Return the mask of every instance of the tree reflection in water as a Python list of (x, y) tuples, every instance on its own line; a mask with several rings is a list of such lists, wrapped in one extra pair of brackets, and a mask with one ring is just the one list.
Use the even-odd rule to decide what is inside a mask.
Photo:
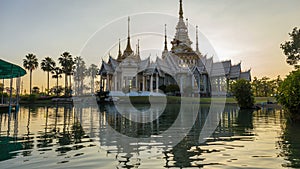
[(278, 144), (281, 149), (281, 151), (280, 156), (284, 157), (290, 162), (282, 165), (285, 167), (300, 168), (300, 133), (299, 135), (300, 127), (300, 123), (298, 122), (292, 121), (289, 119), (288, 119), (285, 124), (282, 125), (282, 131), (281, 139), (278, 143)]
[[(12, 114), (10, 114), (0, 113), (0, 151), (0, 161), (9, 160), (7, 159), (13, 158), (18, 155), (15, 153), (23, 148), (23, 145), (20, 143), (16, 142), (16, 137), (18, 133), (18, 124), (17, 119), (18, 117), (17, 112), (12, 112)], [(14, 124), (13, 136), (11, 138), (10, 134), (11, 136), (10, 130), (11, 116), (13, 116)], [(3, 123), (4, 124), (7, 123), (7, 129), (5, 132), (5, 128), (2, 128)]]
[(32, 149), (34, 146), (34, 140), (33, 140), (34, 138), (31, 133), (30, 130), (30, 126), (31, 114), (32, 114), (36, 113), (37, 109), (35, 106), (29, 106), (27, 112), (28, 110), (28, 116), (27, 114), (28, 119), (26, 129), (27, 129), (27, 133), (22, 137), (24, 137), (23, 148), (24, 151), (22, 153), (23, 156), (30, 156), (32, 151)]
[(253, 135), (250, 131), (253, 127), (252, 116), (253, 110), (239, 110), (239, 112), (235, 106), (227, 106), (222, 114), (220, 118), (220, 122), (215, 131), (209, 139), (205, 143), (199, 144), (198, 141), (199, 136), (206, 119), (209, 108), (208, 106), (201, 106), (198, 116), (194, 126), (184, 139), (180, 143), (175, 146), (169, 151), (165, 151), (164, 153), (166, 161), (165, 166), (166, 168), (173, 167), (178, 167), (182, 168), (187, 167), (201, 167), (213, 165), (226, 165), (218, 162), (205, 162), (205, 158), (202, 154), (209, 153), (214, 153), (218, 154), (221, 150), (217, 149), (212, 149), (206, 148), (209, 144), (224, 140), (231, 141), (245, 139), (245, 138), (236, 137), (236, 136), (249, 135)]
[[(100, 142), (100, 145), (109, 147), (116, 146), (117, 150), (108, 150), (108, 152), (126, 153), (127, 155), (123, 156), (118, 162), (123, 163), (122, 167), (128, 167), (135, 164), (134, 159), (131, 157), (140, 151), (146, 150), (150, 150), (154, 148), (161, 147), (160, 149), (165, 156), (164, 158), (166, 162), (164, 167), (202, 167), (206, 165), (222, 165), (219, 163), (203, 163), (204, 158), (200, 156), (204, 153), (212, 153), (219, 152), (219, 150), (209, 150), (205, 149), (207, 143), (199, 144), (199, 137), (203, 126), (208, 117), (208, 113), (210, 108), (209, 105), (202, 105), (197, 115), (195, 116), (196, 120), (195, 123), (191, 129), (179, 143), (170, 148), (172, 140), (168, 142), (160, 143), (163, 145), (155, 147), (150, 144), (145, 145), (141, 144), (125, 144), (126, 141), (121, 144), (117, 144), (116, 141), (120, 142), (120, 140), (116, 140), (118, 136), (113, 136), (113, 133), (108, 134), (102, 134), (105, 141)], [(117, 112), (113, 105), (105, 105), (107, 106), (100, 107), (102, 118), (105, 118), (106, 122), (114, 129), (120, 133), (127, 136), (138, 138), (137, 140), (162, 133), (169, 128), (177, 117), (171, 113), (179, 109), (176, 105), (167, 106), (164, 112), (155, 120), (145, 123), (138, 123), (128, 120)], [(238, 111), (236, 106), (227, 106), (224, 112), (220, 116), (220, 122), (212, 136), (208, 140), (208, 142), (213, 142), (224, 139), (224, 137), (229, 138), (226, 140), (233, 140), (246, 139), (244, 136), (243, 138), (237, 137), (231, 137), (233, 136), (242, 134), (251, 136), (247, 139), (252, 139), (250, 130), (253, 128), (252, 119), (252, 115), (253, 111)], [(148, 112), (150, 116), (157, 111), (152, 111)], [(99, 130), (105, 130), (105, 126)], [(188, 108), (186, 113), (189, 113)], [(190, 104), (189, 108), (192, 108)]]
[[(137, 168), (148, 160), (155, 165), (168, 168), (211, 167), (222, 168), (223, 166), (234, 167), (234, 164), (248, 164), (248, 157), (251, 162), (277, 160), (276, 164), (284, 163), (283, 167), (299, 168), (300, 147), (299, 124), (286, 121), (282, 114), (277, 110), (268, 110), (252, 111), (240, 110), (235, 106), (227, 105), (223, 113), (218, 116), (220, 121), (214, 132), (205, 143), (198, 143), (200, 133), (208, 114), (209, 105), (202, 105), (197, 115), (191, 117), (196, 118), (195, 124), (178, 144), (174, 145), (170, 143), (177, 138), (175, 134), (169, 142), (127, 142), (114, 133), (107, 132), (108, 126), (112, 127), (116, 133), (139, 139), (148, 138), (155, 138), (168, 129), (176, 117), (172, 112), (178, 110), (178, 105), (167, 107), (166, 112), (160, 114), (158, 119), (145, 123), (135, 123), (118, 114), (112, 105), (107, 105), (100, 107), (100, 113), (98, 107), (83, 104), (83, 106), (74, 108), (70, 105), (58, 105), (21, 107), (20, 112), (9, 114), (0, 114), (0, 161), (15, 158), (22, 161), (38, 159), (42, 162), (57, 163), (65, 163), (73, 159), (75, 163), (78, 155), (88, 155), (80, 158), (89, 160), (93, 156), (93, 164), (105, 163), (110, 168)], [(247, 145), (257, 146), (257, 150), (265, 150), (270, 152), (263, 153), (239, 152), (246, 149)], [(94, 148), (87, 151), (88, 147), (99, 143), (101, 147), (92, 154), (90, 150), (95, 150)], [(258, 135), (268, 135), (269, 140), (263, 140)], [(156, 117), (158, 111), (154, 110), (149, 115)], [(277, 150), (272, 149), (275, 139), (277, 143)], [(138, 105), (140, 111), (149, 108)], [(181, 132), (181, 128), (175, 128), (174, 133)], [(259, 149), (263, 145), (271, 145), (270, 147)], [(227, 161), (235, 158), (238, 160), (232, 163)], [(275, 136), (278, 130), (280, 138)], [(118, 141), (124, 141), (123, 144), (117, 144)], [(258, 158), (251, 155), (263, 155)], [(277, 158), (274, 153), (278, 153), (281, 152)], [(188, 111), (185, 115), (178, 118), (183, 119)], [(228, 153), (231, 157), (223, 155)], [(273, 132), (269, 136), (268, 131)], [(99, 151), (103, 153), (99, 156)]]
[[(20, 107), (19, 112), (5, 113), (0, 113), (0, 161), (6, 160), (20, 155), (24, 157), (33, 155), (32, 153), (37, 150), (43, 152), (54, 150), (60, 154), (64, 154), (68, 151), (82, 148), (82, 145), (75, 145), (81, 143), (83, 138), (86, 137), (82, 126), (74, 113), (72, 105), (55, 105), (39, 106), (29, 105), (31, 106)], [(18, 118), (22, 119), (24, 125), (24, 120), (26, 121), (25, 128), (18, 129), (20, 124)], [(37, 124), (43, 125), (43, 129), (35, 128)], [(7, 127), (6, 134), (4, 136), (3, 126)], [(15, 126), (12, 130), (11, 126)], [(62, 130), (60, 130), (60, 126), (62, 126)], [(39, 149), (35, 149), (36, 146)]]

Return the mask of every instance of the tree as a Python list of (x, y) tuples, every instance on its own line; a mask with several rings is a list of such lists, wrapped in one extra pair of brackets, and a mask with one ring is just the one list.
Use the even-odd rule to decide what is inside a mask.
[(280, 86), (278, 89), (277, 101), (283, 105), (285, 107), (293, 114), (298, 114), (299, 117), (300, 113), (300, 70), (295, 71), (291, 72), (283, 82), (281, 82)]
[(41, 65), (41, 69), (46, 72), (47, 72), (47, 94), (49, 95), (50, 90), (49, 87), (50, 83), (49, 82), (49, 75), (51, 71), (55, 68), (56, 64), (52, 58), (48, 57), (46, 57), (46, 58), (42, 60)]
[(73, 71), (73, 67), (75, 62), (73, 60), (72, 55), (68, 52), (64, 52), (59, 59), (59, 63), (60, 63), (62, 67), (62, 71), (65, 75), (65, 96), (67, 96), (67, 95), (72, 93), (70, 93), (71, 91), (71, 85), (68, 89), (68, 76), (71, 76)]
[(35, 86), (34, 85), (32, 92), (32, 93), (37, 94), (41, 93), (40, 92), (40, 91), (39, 87)]
[(291, 33), (289, 33), (290, 38), (291, 38), (290, 40), (285, 42), (282, 45), (281, 43), (281, 48), (286, 56), (287, 58), (287, 60), (286, 60), (289, 65), (293, 65), (295, 68), (296, 69), (300, 69), (300, 63), (299, 65), (300, 57), (300, 28), (299, 30), (296, 26)]
[(169, 84), (171, 85), (167, 85), (165, 90), (166, 90), (167, 93), (170, 93), (177, 94), (175, 93), (180, 91), (180, 90), (179, 86), (176, 84)]
[(255, 96), (259, 96), (259, 92), (261, 87), (261, 81), (256, 77), (255, 76), (252, 82), (252, 87), (254, 91), (255, 95)]
[(74, 74), (75, 88), (75, 94), (77, 95), (81, 95), (83, 94), (84, 84), (84, 78), (86, 77), (86, 73), (87, 69), (85, 65), (85, 62), (84, 62), (82, 57), (78, 56), (74, 58), (75, 62)]
[(2, 83), (0, 83), (0, 91), (2, 91), (3, 93), (4, 88), (4, 84)]
[(275, 96), (273, 95), (277, 94), (277, 89), (282, 80), (281, 79), (279, 75), (276, 79), (271, 79), (268, 77), (263, 77), (260, 79), (259, 79), (256, 77), (255, 76), (251, 84), (252, 86), (252, 88), (256, 97), (264, 97)]
[(250, 82), (244, 79), (240, 79), (238, 80), (232, 84), (231, 88), (232, 92), (236, 99), (238, 103), (241, 108), (247, 108), (245, 109), (252, 108), (254, 104), (254, 98), (253, 93), (252, 91)]
[(273, 81), (275, 81), (276, 89), (276, 96), (278, 94), (278, 90), (280, 86), (283, 81), (280, 76), (279, 74), (276, 79)]
[(162, 92), (166, 93), (166, 85), (161, 85), (160, 87), (159, 85), (159, 90), (164, 91)]
[(59, 96), (64, 90), (62, 86), (55, 86), (51, 88), (50, 91), (50, 92), (56, 94), (54, 95)]
[(97, 66), (95, 64), (91, 64), (87, 71), (87, 75), (90, 77), (91, 81), (91, 92), (93, 95), (94, 91), (94, 83), (95, 85), (94, 79), (96, 78), (98, 70)]
[(25, 59), (23, 59), (23, 64), (24, 68), (30, 71), (30, 94), (32, 94), (32, 71), (36, 69), (38, 66), (38, 60), (34, 54), (27, 54), (25, 57)]
[[(51, 73), (53, 74), (52, 77), (53, 78), (57, 79), (56, 80), (56, 89), (60, 88), (58, 86), (58, 79), (61, 78), (62, 71), (59, 67), (55, 67), (52, 71)], [(57, 97), (59, 93), (57, 91), (59, 90), (56, 90), (56, 95)]]
[(271, 88), (270, 84), (272, 83), (269, 82), (270, 78), (268, 77), (262, 77), (261, 82), (262, 88), (261, 93), (262, 91), (262, 96), (267, 97), (268, 97), (268, 94), (271, 93)]

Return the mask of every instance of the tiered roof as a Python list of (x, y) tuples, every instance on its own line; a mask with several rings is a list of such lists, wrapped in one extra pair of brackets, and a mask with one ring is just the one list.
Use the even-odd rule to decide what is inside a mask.
[[(102, 60), (102, 65), (99, 74), (113, 74), (117, 70), (118, 66), (127, 65), (136, 66), (139, 73), (143, 71), (143, 74), (152, 74), (157, 71), (161, 76), (165, 73), (172, 75), (174, 75), (177, 73), (192, 72), (197, 71), (203, 74), (207, 74), (211, 77), (224, 76), (230, 79), (234, 79), (243, 78), (249, 80), (251, 80), (250, 70), (243, 72), (241, 70), (241, 64), (232, 65), (231, 60), (224, 61), (220, 62), (213, 62), (213, 58), (208, 58), (200, 53), (198, 45), (198, 26), (196, 32), (196, 50), (194, 51), (191, 47), (192, 42), (189, 39), (187, 27), (183, 20), (183, 15), (182, 0), (180, 0), (179, 16), (179, 20), (177, 25), (176, 30), (175, 36), (172, 42), (172, 48), (169, 52), (167, 48), (166, 27), (165, 30), (165, 36), (164, 49), (162, 53), (162, 59), (157, 57), (156, 62), (151, 62), (149, 57), (141, 61), (139, 50), (139, 44), (138, 42), (136, 54), (132, 51), (130, 43), (130, 31), (129, 33), (130, 18), (128, 18), (128, 31), (127, 46), (122, 55), (121, 51), (120, 42), (119, 43), (119, 50), (117, 59), (115, 59), (110, 56), (108, 62), (106, 63)], [(181, 66), (180, 63), (183, 59), (185, 62), (185, 66)]]

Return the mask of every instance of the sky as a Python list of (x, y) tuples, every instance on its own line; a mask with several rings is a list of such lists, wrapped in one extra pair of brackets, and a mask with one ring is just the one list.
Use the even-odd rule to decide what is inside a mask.
[[(150, 56), (153, 61), (156, 56), (160, 56), (163, 45), (164, 24), (167, 24), (168, 43), (174, 37), (175, 27), (178, 20), (178, 0), (113, 0), (109, 1), (99, 0), (95, 1), (63, 0), (44, 1), (36, 0), (0, 0), (0, 58), (22, 66), (23, 59), (27, 53), (34, 53), (40, 61), (47, 56), (52, 57), (55, 61), (63, 52), (68, 51), (74, 56), (82, 56), (88, 66), (93, 63), (99, 65), (102, 59), (106, 60), (109, 53), (116, 58), (119, 37), (121, 41), (121, 50), (125, 49), (127, 33), (127, 16), (131, 17), (130, 22), (131, 46), (135, 51), (138, 38), (140, 43), (142, 58)], [(294, 68), (286, 64), (285, 58), (279, 45), (289, 39), (288, 33), (295, 27), (300, 27), (300, 0), (213, 0), (183, 0), (184, 17), (188, 18), (190, 38), (193, 42), (192, 46), (195, 48), (195, 26), (198, 25), (200, 34), (199, 45), (201, 52), (209, 56), (216, 55), (219, 60), (227, 60), (231, 59), (233, 64), (241, 62), (243, 70), (251, 69), (252, 76), (262, 77), (266, 76), (274, 78), (278, 75), (284, 77)], [(33, 86), (46, 87), (46, 73), (36, 69), (33, 74)], [(23, 78), (24, 87), (28, 92), (29, 74)], [(51, 80), (51, 87), (55, 84), (55, 80)]]

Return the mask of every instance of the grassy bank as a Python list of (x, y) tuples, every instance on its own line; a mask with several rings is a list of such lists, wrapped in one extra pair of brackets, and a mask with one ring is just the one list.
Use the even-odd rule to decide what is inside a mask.
[[(168, 104), (180, 104), (181, 102), (186, 103), (198, 103), (207, 104), (211, 103), (212, 99), (212, 98), (203, 97), (199, 98), (195, 97), (194, 98), (190, 97), (181, 97), (171, 96), (167, 96), (167, 100)], [(44, 99), (42, 100), (33, 100), (35, 101), (22, 100), (21, 99), (20, 104), (37, 104), (42, 105), (51, 104), (64, 103), (59, 101), (57, 102), (53, 102), (52, 100), (48, 99)], [(130, 99), (131, 103), (138, 104), (149, 104), (149, 97), (147, 96), (131, 96)], [(255, 103), (257, 104), (261, 103), (265, 103), (269, 101), (272, 102), (276, 102), (276, 99), (273, 97), (255, 97)], [(232, 97), (228, 97), (227, 99), (226, 97), (226, 104), (237, 104), (236, 100)], [(223, 98), (217, 97), (213, 98), (215, 103), (223, 103), (224, 99), (225, 98)], [(166, 98), (163, 97), (161, 98), (157, 97), (153, 97), (153, 102), (159, 103)], [(125, 100), (125, 97), (119, 97), (121, 102)]]
[[(180, 103), (181, 101), (184, 103), (203, 103), (203, 104), (207, 103), (211, 103), (212, 100), (217, 103), (222, 103), (224, 100), (224, 98), (219, 97), (213, 98), (209, 98), (203, 97), (199, 98), (185, 97), (167, 96), (167, 100), (169, 104), (173, 104)], [(131, 96), (130, 99), (132, 103), (141, 104), (149, 104), (149, 97), (145, 96)], [(255, 97), (255, 103), (264, 103), (269, 101), (272, 102), (276, 102), (276, 99), (272, 97)], [(227, 99), (226, 97), (226, 104), (237, 104), (236, 100), (232, 97), (228, 97)], [(153, 101), (157, 100), (157, 102), (160, 102), (161, 99), (154, 99)], [(125, 99), (124, 97), (119, 97), (121, 101)]]

